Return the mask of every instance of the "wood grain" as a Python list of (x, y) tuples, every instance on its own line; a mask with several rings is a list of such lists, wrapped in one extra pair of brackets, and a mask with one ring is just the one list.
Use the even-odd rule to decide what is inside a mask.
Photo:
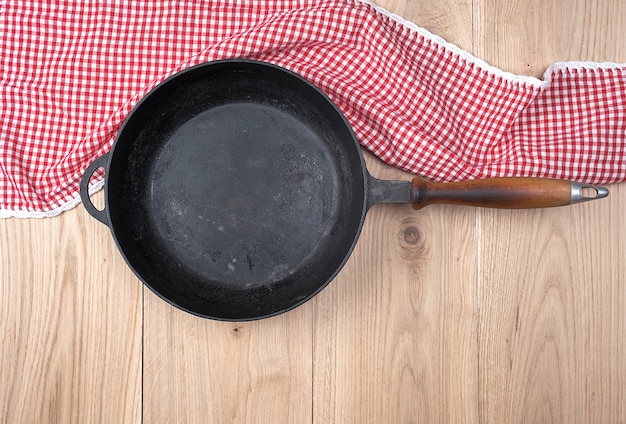
[[(316, 298), (314, 357), (314, 423), (379, 423), (478, 422), (478, 414), (477, 271), (477, 247), (476, 209), (432, 206), (417, 212), (409, 206), (378, 205), (368, 213), (361, 238), (349, 262), (337, 279)], [(472, 1), (449, 0), (440, 2), (412, 1), (378, 1), (381, 5), (468, 50), (472, 50), (471, 15)], [(412, 176), (390, 168), (368, 155), (366, 159), (371, 173), (378, 178), (411, 180)]]
[(563, 61), (595, 61), (624, 62), (624, 30), (626, 26), (625, 2), (613, 0), (537, 0), (529, 1), (517, 0), (504, 2), (497, 0), (474, 0), (473, 15), (473, 37), (475, 41), (475, 49), (474, 54), (505, 71), (537, 77), (541, 77), (548, 66), (553, 63)]
[[(626, 223), (626, 184), (612, 185), (609, 199), (563, 208), (509, 211), (435, 205), (416, 212), (408, 205), (377, 205), (369, 212), (356, 250), (338, 277), (312, 301), (284, 315), (265, 320), (236, 324), (203, 320), (175, 309), (141, 286), (121, 258), (107, 228), (88, 216), (81, 207), (49, 220), (0, 220), (0, 423), (376, 423), (626, 423), (626, 289)], [(506, 71), (540, 77), (550, 63), (566, 60), (626, 61), (626, 3), (615, 0), (377, 0), (379, 4)], [(412, 176), (390, 167), (366, 153), (368, 167), (377, 178), (410, 180)]]
[[(623, 314), (623, 303), (626, 299), (622, 285), (626, 271), (622, 258), (626, 233), (616, 211), (625, 206), (618, 193), (604, 203), (581, 205), (562, 211), (545, 210), (535, 214), (524, 211), (483, 215), (483, 230), (490, 229), (484, 239), (480, 302), (488, 307), (481, 308), (480, 342), (481, 412), (486, 422), (498, 422), (506, 416), (515, 422), (622, 422), (626, 411), (623, 406), (626, 351), (624, 343), (626, 336)], [(516, 234), (514, 227), (530, 229)]]
[(117, 252), (108, 229), (77, 208), (57, 218), (42, 220), (0, 219), (0, 335), (1, 339), (0, 362), (0, 423), (38, 423), (141, 422), (141, 289)]
[[(314, 423), (454, 422), (477, 422), (478, 411), (476, 283), (477, 271), (475, 209), (435, 206), (416, 212), (409, 206), (376, 205), (368, 214), (362, 236), (349, 262), (338, 278), (316, 298), (314, 352)], [(382, 178), (408, 178), (406, 174), (384, 169), (368, 155), (371, 172)]]
[(260, 321), (239, 323), (218, 322), (192, 316), (169, 305), (146, 289), (144, 293), (145, 309), (144, 340), (144, 392), (143, 407), (145, 423), (178, 422), (193, 423), (302, 423), (311, 421), (312, 367), (312, 347), (311, 306), (305, 305), (280, 316)]
[[(611, 196), (603, 201), (554, 210), (505, 212), (480, 211), (482, 261), (479, 296), (480, 312), (480, 414), (483, 422), (556, 422), (579, 423), (604, 422), (617, 423), (626, 421), (626, 410), (623, 405), (626, 383), (626, 328), (623, 316), (625, 296), (622, 284), (626, 276), (626, 267), (623, 260), (626, 232), (620, 210), (624, 210), (624, 185), (611, 186)], [(613, 1), (578, 1), (566, 2), (551, 0), (536, 2), (479, 0), (475, 6), (477, 53), (495, 66), (516, 73), (524, 73), (539, 77), (550, 63), (563, 60), (626, 61), (626, 46), (621, 35), (626, 25), (626, 4)]]

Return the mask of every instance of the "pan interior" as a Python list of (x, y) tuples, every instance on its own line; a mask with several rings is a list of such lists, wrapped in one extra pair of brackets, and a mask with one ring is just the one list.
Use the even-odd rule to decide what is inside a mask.
[(314, 253), (317, 246), (335, 227), (341, 180), (327, 145), (319, 142), (316, 135), (299, 120), (277, 108), (261, 104), (241, 102), (227, 104), (204, 111), (179, 127), (154, 161), (148, 200), (148, 214), (154, 222), (154, 227), (172, 257), (202, 279), (210, 279), (225, 288), (261, 286), (284, 280)]
[[(188, 73), (175, 84), (156, 91), (144, 103), (153, 111), (136, 126), (130, 121), (124, 130), (128, 139), (119, 139), (126, 147), (115, 151), (109, 171), (111, 183), (114, 174), (119, 175), (121, 189), (117, 196), (109, 195), (111, 222), (120, 247), (131, 265), (149, 287), (169, 301), (193, 313), (220, 319), (249, 319), (272, 315), (294, 307), (312, 296), (329, 282), (347, 258), (358, 235), (364, 212), (364, 174), (362, 160), (352, 133), (339, 112), (321, 93), (296, 76), (271, 66), (235, 62), (224, 68), (207, 66)], [(119, 173), (115, 168), (116, 159), (123, 156), (127, 158)]]

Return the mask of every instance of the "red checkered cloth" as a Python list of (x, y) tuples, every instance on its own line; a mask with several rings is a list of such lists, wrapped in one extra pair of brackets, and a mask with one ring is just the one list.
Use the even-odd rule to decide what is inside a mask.
[(502, 176), (536, 176), (568, 179), (591, 183), (610, 183), (626, 179), (626, 64), (564, 63), (550, 67), (542, 80), (512, 75), (498, 70), (432, 34), (364, 0), (305, 1), (153, 1), (139, 2), (6, 0), (0, 2), (0, 216), (51, 216), (78, 204), (79, 179), (88, 164), (111, 148), (115, 135), (134, 105), (151, 89), (170, 75), (196, 64), (222, 58), (250, 58), (271, 62), (295, 71), (316, 84), (335, 101), (347, 117), (362, 145), (390, 164), (437, 181), (447, 181)]

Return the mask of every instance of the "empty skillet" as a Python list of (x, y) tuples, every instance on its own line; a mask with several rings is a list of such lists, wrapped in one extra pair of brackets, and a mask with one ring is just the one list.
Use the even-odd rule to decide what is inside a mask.
[[(134, 108), (121, 129), (110, 152), (91, 163), (81, 180), (81, 197), (88, 212), (109, 227), (122, 256), (138, 277), (155, 293), (178, 308), (203, 317), (225, 320), (249, 320), (272, 316), (298, 306), (315, 295), (333, 279), (349, 257), (358, 238), (368, 208), (376, 203), (412, 203), (416, 209), (430, 203), (450, 203), (504, 208), (558, 206), (608, 195), (605, 189), (594, 186), (590, 198), (581, 194), (582, 185), (565, 181), (524, 178), (510, 178), (442, 184), (436, 184), (417, 178), (412, 181), (380, 181), (368, 175), (357, 139), (341, 112), (323, 92), (297, 74), (270, 64), (245, 60), (226, 60), (202, 64), (179, 73), (157, 86)], [(105, 209), (95, 209), (88, 196), (89, 179), (97, 168), (105, 168)]]

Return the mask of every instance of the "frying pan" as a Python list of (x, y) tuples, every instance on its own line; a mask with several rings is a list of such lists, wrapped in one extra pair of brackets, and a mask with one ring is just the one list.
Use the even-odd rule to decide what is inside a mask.
[[(369, 208), (376, 203), (411, 203), (417, 209), (433, 202), (508, 208), (558, 206), (608, 195), (604, 188), (556, 180), (513, 178), (437, 184), (416, 177), (413, 181), (381, 181), (369, 175), (356, 137), (341, 111), (322, 91), (299, 75), (271, 64), (246, 60), (224, 60), (198, 65), (172, 76), (154, 89), (135, 107), (120, 130), (111, 151), (92, 162), (82, 177), (80, 194), (85, 207), (92, 216), (108, 226), (125, 261), (146, 286), (172, 305), (202, 317), (232, 321), (260, 319), (288, 311), (313, 297), (335, 277), (352, 252)], [(97, 210), (89, 198), (88, 182), (97, 168), (105, 168), (105, 206)], [(583, 193), (584, 187), (591, 187), (591, 195)]]

